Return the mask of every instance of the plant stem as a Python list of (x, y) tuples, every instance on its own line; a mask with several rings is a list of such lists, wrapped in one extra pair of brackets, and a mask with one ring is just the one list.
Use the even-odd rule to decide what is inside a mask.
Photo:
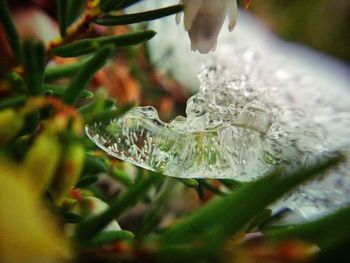
[(128, 192), (119, 198), (118, 198), (112, 203), (110, 208), (101, 214), (85, 221), (78, 225), (76, 232), (76, 237), (78, 241), (84, 242), (89, 240), (95, 236), (106, 226), (113, 220), (119, 216), (123, 212), (137, 201), (143, 198), (146, 193), (150, 187), (156, 184), (162, 179), (162, 176), (153, 173), (149, 176), (130, 188)]

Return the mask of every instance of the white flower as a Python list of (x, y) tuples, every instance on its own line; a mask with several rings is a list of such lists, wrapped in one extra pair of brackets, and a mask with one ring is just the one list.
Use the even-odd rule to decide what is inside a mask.
[[(191, 40), (191, 49), (195, 51), (197, 50), (201, 53), (207, 53), (212, 50), (215, 50), (218, 36), (224, 22), (226, 14), (228, 14), (230, 20), (229, 25), (230, 32), (235, 26), (237, 19), (237, 5), (236, 0), (180, 0), (180, 3), (185, 6), (184, 17), (184, 23), (185, 29), (188, 33)], [(176, 20), (178, 24), (181, 19), (181, 13), (178, 13)]]

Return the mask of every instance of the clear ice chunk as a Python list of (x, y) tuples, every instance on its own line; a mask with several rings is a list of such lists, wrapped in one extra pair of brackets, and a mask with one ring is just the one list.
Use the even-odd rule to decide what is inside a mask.
[(258, 100), (251, 99), (238, 91), (228, 89), (225, 85), (217, 87), (214, 92), (208, 90), (204, 93), (199, 93), (188, 100), (187, 119), (180, 116), (168, 124), (161, 121), (158, 116), (157, 111), (152, 107), (137, 107), (128, 112), (121, 118), (111, 120), (107, 123), (96, 123), (86, 127), (86, 132), (95, 143), (109, 154), (123, 160), (153, 171), (160, 171), (169, 176), (197, 178), (234, 178), (244, 181), (250, 180), (262, 174), (275, 164), (270, 161), (274, 158), (269, 156), (270, 163), (265, 161), (264, 143), (266, 134), (272, 122), (272, 116), (268, 107)]
[[(197, 116), (198, 112), (195, 113), (198, 119), (190, 125), (184, 118), (179, 117), (169, 124), (161, 122), (156, 111), (153, 107), (137, 107), (125, 114), (122, 118), (111, 120), (107, 123), (96, 123), (86, 127), (86, 132), (95, 143), (109, 154), (120, 159), (153, 171), (160, 171), (169, 176), (199, 178), (231, 178), (233, 173), (237, 174), (242, 180), (248, 180), (242, 174), (253, 168), (255, 174), (263, 157), (261, 150), (263, 133), (261, 130), (266, 129), (266, 116), (262, 122), (256, 120), (256, 117), (268, 113), (256, 108), (248, 114), (246, 110), (236, 116), (243, 115), (237, 119), (237, 126), (231, 126), (228, 118), (226, 126), (220, 122), (215, 123), (207, 116)], [(206, 119), (207, 125), (203, 126), (202, 117)], [(250, 116), (249, 114), (255, 114), (256, 110), (256, 116)], [(255, 167), (252, 162), (256, 163)]]
[[(348, 90), (328, 90), (307, 77), (279, 67), (250, 49), (231, 48), (223, 51), (219, 52), (209, 61), (199, 77), (201, 85), (198, 93), (188, 100), (185, 117), (179, 116), (169, 123), (165, 123), (160, 120), (154, 107), (136, 107), (119, 118), (86, 126), (86, 133), (97, 145), (111, 155), (120, 159), (150, 170), (159, 171), (170, 176), (189, 178), (226, 178), (244, 181), (250, 181), (260, 177), (279, 165), (294, 167), (311, 165), (320, 157), (339, 150), (348, 152), (349, 147), (350, 109), (349, 96), (344, 96)], [(326, 212), (347, 203), (350, 195), (350, 165), (348, 162), (300, 188), (284, 199), (286, 205), (307, 217)]]

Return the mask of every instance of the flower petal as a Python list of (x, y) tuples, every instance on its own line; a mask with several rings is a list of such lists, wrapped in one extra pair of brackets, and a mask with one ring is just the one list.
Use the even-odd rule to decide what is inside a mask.
[(185, 30), (188, 31), (192, 26), (193, 22), (202, 6), (202, 4), (206, 4), (202, 2), (205, 0), (182, 0), (182, 2), (185, 6), (185, 10), (184, 21)]
[[(178, 14), (177, 12), (175, 16), (176, 24), (179, 25), (180, 24), (182, 16), (182, 12), (178, 12)], [(183, 4), (183, 1), (181, 0), (179, 2), (179, 4)]]
[(226, 0), (227, 7), (229, 19), (229, 27), (228, 25), (229, 31), (232, 31), (235, 26), (237, 22), (237, 17), (238, 13), (237, 4), (236, 0)]
[(216, 46), (217, 38), (221, 29), (225, 19), (226, 7), (226, 3), (221, 1), (219, 2), (210, 0), (206, 0), (203, 4), (197, 15), (194, 20), (191, 27), (188, 31), (189, 36), (191, 40), (191, 46), (192, 50), (197, 50), (201, 53), (207, 53), (212, 50)]

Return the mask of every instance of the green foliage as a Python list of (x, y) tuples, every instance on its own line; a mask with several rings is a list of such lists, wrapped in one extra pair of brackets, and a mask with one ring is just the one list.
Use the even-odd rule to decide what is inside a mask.
[(87, 122), (89, 123), (93, 123), (98, 121), (101, 122), (107, 122), (112, 119), (115, 118), (117, 118), (123, 115), (133, 107), (133, 105), (131, 104), (127, 104), (117, 109), (107, 110), (104, 111), (95, 116), (94, 116)]
[(23, 105), (26, 100), (26, 95), (15, 95), (17, 96), (12, 96), (8, 98), (2, 99), (0, 102), (0, 110), (12, 107), (17, 107), (21, 105)]
[(66, 64), (59, 66), (50, 66), (46, 68), (44, 78), (45, 81), (52, 81), (56, 80), (60, 78), (69, 77), (73, 76), (86, 62), (88, 60), (82, 59), (78, 61), (78, 62)]
[[(110, 59), (126, 50), (130, 51), (131, 46), (144, 43), (154, 37), (157, 32), (150, 30), (139, 31), (116, 35), (86, 37), (85, 30), (94, 24), (107, 26), (126, 25), (157, 19), (182, 11), (183, 7), (178, 5), (132, 14), (122, 14), (111, 11), (121, 10), (142, 0), (101, 0), (99, 4), (100, 10), (86, 6), (91, 1), (79, 0), (74, 1), (56, 0), (56, 13), (62, 39), (46, 48), (43, 43), (32, 39), (21, 39), (12, 20), (7, 1), (0, 0), (0, 20), (15, 60), (15, 65), (9, 65), (2, 81), (8, 89), (0, 98), (0, 171), (11, 171), (14, 178), (27, 182), (36, 198), (41, 198), (52, 213), (64, 224), (70, 224), (76, 256), (93, 251), (98, 254), (111, 247), (121, 249), (113, 252), (117, 262), (121, 262), (126, 258), (134, 262), (146, 261), (183, 262), (212, 262), (225, 261), (225, 246), (231, 240), (255, 231), (263, 231), (264, 241), (281, 243), (293, 239), (318, 245), (322, 250), (315, 256), (315, 262), (328, 262), (346, 254), (350, 239), (350, 208), (347, 207), (314, 221), (285, 227), (273, 228), (262, 224), (273, 216), (268, 206), (299, 185), (343, 161), (342, 154), (337, 154), (308, 168), (302, 167), (290, 173), (279, 169), (255, 182), (243, 183), (232, 180), (176, 179), (139, 169), (134, 178), (121, 163), (102, 155), (83, 133), (83, 126), (97, 122), (107, 122), (124, 114), (132, 108), (132, 104), (118, 105), (108, 97), (102, 88), (96, 91), (89, 88), (96, 73), (104, 67)], [(198, 195), (202, 207), (170, 225), (161, 225), (167, 207), (173, 200), (173, 193), (182, 188)], [(146, 212), (133, 232), (126, 230), (108, 229), (109, 225), (139, 204), (148, 205)], [(116, 196), (109, 196), (99, 186), (102, 175), (122, 185), (124, 190)], [(73, 57), (76, 61), (61, 65), (48, 65), (54, 56)], [(89, 203), (90, 199), (108, 202), (109, 207), (93, 213), (94, 203)], [(145, 70), (134, 65), (133, 71), (145, 75)], [(237, 243), (235, 250), (245, 249)], [(127, 247), (125, 256), (122, 247)], [(146, 80), (143, 85), (148, 85)]]
[(120, 25), (124, 25), (142, 22), (158, 19), (167, 16), (180, 12), (184, 8), (180, 5), (176, 5), (168, 7), (167, 7), (160, 9), (149, 11), (133, 14), (122, 15), (116, 16), (105, 16), (95, 20), (96, 23), (102, 25), (107, 26)]
[[(44, 92), (46, 95), (59, 96), (61, 96), (66, 91), (67, 87), (65, 86), (54, 84), (49, 84), (45, 83), (43, 86)], [(80, 95), (79, 98), (80, 99), (89, 99), (93, 98), (94, 94), (90, 91), (86, 90), (83, 90)]]
[(116, 47), (121, 47), (139, 44), (145, 41), (149, 40), (155, 36), (155, 31), (149, 30), (118, 36), (112, 36), (102, 37), (91, 39), (86, 39), (74, 42), (75, 43), (65, 45), (52, 49), (53, 54), (63, 57), (74, 57), (89, 54), (98, 50), (102, 47), (106, 45), (113, 45)]
[(42, 43), (29, 40), (25, 40), (23, 45), (24, 61), (25, 77), (24, 77), (26, 84), (27, 90), (29, 95), (34, 96), (41, 94), (42, 92), (43, 74), (45, 66), (45, 49)]
[(95, 236), (105, 227), (113, 220), (123, 213), (127, 209), (133, 205), (139, 200), (143, 198), (149, 188), (159, 183), (159, 181), (163, 179), (160, 175), (156, 174), (152, 174), (145, 178), (139, 182), (136, 182), (133, 186), (129, 187), (128, 192), (121, 197), (115, 200), (111, 205), (106, 211), (99, 215), (86, 220), (79, 224), (76, 231), (76, 237), (80, 242), (84, 242), (89, 240)]
[(347, 207), (340, 210), (333, 214), (324, 217), (314, 221), (299, 225), (293, 226), (283, 229), (267, 230), (266, 235), (272, 238), (277, 240), (294, 238), (298, 238), (303, 240), (307, 240), (313, 242), (317, 244), (322, 248), (328, 248), (335, 244), (340, 243), (350, 238), (350, 225), (344, 222), (350, 222), (350, 207)]
[(118, 241), (124, 241), (131, 240), (134, 238), (134, 234), (129, 231), (121, 230), (119, 231), (102, 231), (94, 238), (88, 242), (87, 246), (90, 247), (98, 247), (110, 244), (114, 244)]
[(61, 37), (65, 37), (66, 36), (67, 20), (68, 5), (69, 1), (67, 0), (56, 0), (57, 6), (57, 17), (59, 24)]
[(68, 26), (72, 24), (78, 17), (82, 12), (86, 3), (86, 0), (75, 0), (73, 1), (66, 1), (68, 2), (66, 18), (66, 25)]
[(100, 49), (79, 71), (68, 87), (65, 91), (62, 97), (62, 101), (67, 104), (71, 104), (75, 103), (86, 86), (90, 81), (95, 73), (104, 66), (107, 60), (112, 53), (113, 52), (113, 48), (109, 46), (105, 46)]
[[(202, 248), (205, 252), (206, 257), (216, 253), (217, 246), (221, 244), (226, 240), (236, 235), (241, 231), (244, 232), (249, 223), (265, 209), (271, 203), (301, 183), (317, 175), (321, 171), (328, 169), (336, 165), (343, 159), (340, 155), (316, 165), (314, 167), (301, 169), (291, 174), (283, 176), (282, 171), (277, 171), (241, 188), (224, 198), (215, 200), (196, 213), (179, 223), (167, 231), (160, 239), (160, 250), (161, 256), (167, 255), (169, 251), (178, 251), (177, 257), (177, 261), (186, 260), (196, 255), (187, 255), (185, 252), (183, 259), (180, 252), (182, 248), (187, 249), (202, 240), (209, 240)], [(214, 251), (207, 248), (216, 247)]]
[(100, 3), (100, 7), (103, 12), (108, 12), (113, 10), (122, 9), (134, 4), (138, 2), (140, 2), (143, 0), (101, 0)]

